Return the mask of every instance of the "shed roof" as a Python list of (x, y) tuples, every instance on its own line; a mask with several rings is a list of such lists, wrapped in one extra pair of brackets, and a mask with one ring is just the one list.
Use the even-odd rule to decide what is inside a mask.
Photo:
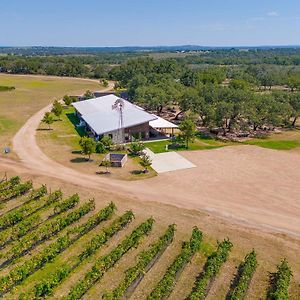
[(152, 115), (156, 117), (156, 119), (152, 121), (149, 122), (149, 125), (153, 128), (161, 129), (162, 128), (178, 128), (178, 126), (158, 116)]

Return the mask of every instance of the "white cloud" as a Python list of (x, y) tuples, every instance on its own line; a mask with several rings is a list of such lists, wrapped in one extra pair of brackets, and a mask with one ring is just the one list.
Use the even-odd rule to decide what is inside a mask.
[(278, 17), (279, 15), (279, 13), (275, 11), (271, 11), (267, 13), (268, 16), (273, 17)]

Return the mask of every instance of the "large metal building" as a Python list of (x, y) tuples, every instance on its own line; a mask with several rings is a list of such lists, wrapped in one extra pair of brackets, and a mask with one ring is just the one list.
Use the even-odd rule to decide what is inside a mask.
[[(107, 135), (111, 137), (114, 142), (128, 142), (137, 139), (145, 140), (149, 139), (151, 129), (156, 129), (156, 126), (164, 126), (164, 128), (177, 128), (176, 125), (161, 118), (147, 112), (144, 109), (114, 95), (107, 95), (105, 96), (91, 99), (77, 102), (72, 104), (76, 110), (77, 115), (81, 121), (81, 126), (85, 126), (87, 132), (98, 140)], [(122, 103), (122, 107), (117, 107), (116, 103)], [(150, 125), (152, 121), (154, 125)], [(162, 128), (158, 127), (159, 131)]]

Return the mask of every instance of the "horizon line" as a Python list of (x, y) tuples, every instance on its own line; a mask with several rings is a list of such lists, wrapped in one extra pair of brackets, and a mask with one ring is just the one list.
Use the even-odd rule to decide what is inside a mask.
[(246, 45), (227, 45), (229, 46), (221, 45), (216, 46), (218, 45), (213, 46), (209, 45), (187, 44), (163, 45), (165, 44), (159, 45), (129, 45), (107, 46), (73, 46), (51, 45), (20, 45), (16, 46), (8, 45), (0, 45), (0, 48), (161, 48), (159, 47), (166, 48), (187, 47), (210, 48), (253, 48), (274, 47), (300, 47), (300, 44), (265, 44), (258, 45), (260, 44)]

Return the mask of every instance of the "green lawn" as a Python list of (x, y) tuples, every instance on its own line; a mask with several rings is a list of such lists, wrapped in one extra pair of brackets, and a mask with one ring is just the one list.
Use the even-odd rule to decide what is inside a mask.
[(200, 150), (205, 150), (214, 149), (228, 145), (230, 145), (233, 143), (225, 143), (214, 139), (208, 138), (197, 137), (193, 142), (190, 142), (188, 150), (184, 147), (176, 149), (172, 149), (166, 150), (166, 145), (171, 145), (171, 143), (169, 140), (153, 142), (149, 142), (145, 143), (146, 147), (148, 148), (155, 153), (161, 153), (171, 151), (184, 151), (189, 150), (187, 151)]
[(195, 142), (190, 143), (189, 150), (184, 147), (174, 150), (172, 149), (166, 150), (166, 145), (170, 145), (171, 143), (169, 140), (153, 142), (146, 143), (146, 147), (155, 153), (161, 153), (171, 151), (179, 151), (190, 150), (188, 151), (197, 150), (205, 150), (214, 149), (230, 145), (242, 145), (240, 144), (249, 145), (253, 145), (265, 148), (277, 150), (290, 150), (300, 148), (300, 130), (288, 130), (290, 131), (285, 131), (279, 134), (272, 134), (268, 137), (264, 139), (254, 139), (247, 141), (239, 143), (229, 142), (222, 142), (212, 138), (204, 136), (200, 134), (194, 141)]
[(294, 149), (300, 147), (300, 142), (296, 140), (282, 140), (262, 139), (254, 139), (243, 143), (246, 144), (260, 146), (260, 147), (272, 149), (277, 150), (289, 150)]

